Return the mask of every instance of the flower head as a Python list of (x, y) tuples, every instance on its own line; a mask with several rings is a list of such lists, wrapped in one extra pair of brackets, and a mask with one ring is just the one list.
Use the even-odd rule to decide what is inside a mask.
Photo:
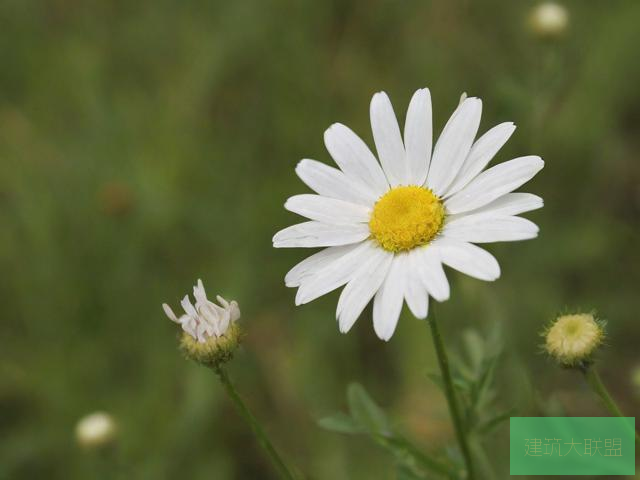
[(95, 412), (80, 419), (77, 424), (75, 430), (76, 440), (83, 448), (98, 448), (106, 446), (112, 443), (115, 438), (117, 431), (116, 424), (113, 418), (108, 413), (102, 412)]
[(575, 314), (563, 315), (554, 320), (544, 333), (545, 341), (545, 348), (548, 354), (554, 358), (561, 364), (567, 366), (575, 366), (589, 362), (597, 348), (601, 345), (605, 335), (603, 322), (597, 320), (592, 313)]
[(216, 297), (220, 306), (208, 300), (202, 281), (199, 279), (193, 290), (193, 295), (196, 301), (194, 306), (186, 294), (181, 303), (185, 313), (178, 318), (168, 304), (163, 304), (163, 308), (169, 319), (181, 325), (184, 332), (181, 341), (181, 347), (189, 357), (201, 363), (212, 366), (230, 359), (240, 340), (240, 330), (236, 323), (240, 316), (240, 311), (236, 301), (229, 302), (220, 296)]
[(373, 327), (381, 339), (387, 340), (393, 335), (404, 301), (417, 318), (427, 317), (429, 295), (440, 302), (449, 298), (449, 285), (443, 269), (444, 264), (479, 279), (491, 281), (500, 277), (500, 267), (492, 254), (472, 244), (530, 239), (537, 236), (538, 226), (517, 215), (542, 207), (542, 199), (532, 194), (512, 192), (532, 178), (545, 165), (538, 156), (525, 156), (485, 169), (516, 128), (510, 121), (494, 127), (476, 140), (483, 103), (477, 98), (463, 96), (432, 150), (431, 92), (426, 88), (416, 91), (410, 102), (402, 135), (388, 96), (383, 91), (373, 96), (370, 109), (371, 123), (378, 159), (354, 132), (342, 124), (334, 124), (324, 133), (325, 145), (340, 169), (304, 158), (296, 168), (296, 173), (316, 194), (295, 195), (287, 200), (284, 207), (311, 220), (281, 230), (273, 238), (274, 247), (327, 247), (298, 264), (285, 277), (286, 286), (297, 287), (296, 304), (304, 304), (345, 285), (338, 302), (337, 315), (340, 331), (347, 332), (373, 297)]
[(568, 25), (569, 17), (567, 9), (563, 6), (554, 2), (545, 2), (536, 6), (532, 11), (529, 18), (530, 27), (534, 34), (547, 38), (556, 37), (564, 33)]

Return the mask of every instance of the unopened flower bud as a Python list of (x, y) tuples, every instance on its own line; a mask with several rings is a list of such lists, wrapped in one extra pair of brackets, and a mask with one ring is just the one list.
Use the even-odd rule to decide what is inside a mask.
[(550, 38), (557, 37), (563, 34), (567, 30), (569, 19), (569, 15), (567, 9), (563, 6), (554, 2), (546, 2), (538, 5), (532, 10), (529, 19), (529, 25), (533, 33), (539, 37)]
[(218, 305), (208, 300), (201, 279), (193, 289), (193, 295), (196, 301), (193, 305), (187, 294), (181, 301), (181, 305), (185, 313), (178, 318), (167, 304), (163, 304), (163, 308), (169, 319), (181, 325), (183, 332), (180, 343), (181, 348), (187, 357), (207, 366), (215, 368), (231, 359), (241, 340), (241, 331), (236, 322), (240, 317), (240, 312), (237, 302), (233, 301), (229, 302), (217, 295)]
[(605, 336), (604, 327), (604, 322), (597, 320), (593, 314), (582, 313), (578, 314), (563, 315), (553, 321), (543, 334), (545, 338), (545, 351), (564, 366), (577, 366), (589, 364), (595, 351), (602, 343)]
[(80, 419), (76, 425), (75, 431), (76, 439), (79, 445), (88, 449), (96, 449), (110, 445), (116, 437), (117, 429), (116, 424), (112, 416), (104, 412), (95, 412)]

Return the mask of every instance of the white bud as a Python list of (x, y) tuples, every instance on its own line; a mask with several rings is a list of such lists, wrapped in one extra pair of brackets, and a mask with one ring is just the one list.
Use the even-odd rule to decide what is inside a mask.
[(195, 300), (195, 306), (186, 294), (181, 301), (181, 305), (185, 313), (178, 318), (167, 304), (162, 305), (164, 312), (169, 319), (181, 325), (184, 331), (200, 343), (204, 343), (211, 337), (218, 338), (225, 335), (230, 326), (240, 318), (240, 311), (237, 302), (233, 301), (229, 302), (220, 296), (217, 295), (218, 305), (208, 300), (202, 281), (198, 280), (193, 289), (193, 295)]
[(529, 24), (533, 33), (541, 37), (556, 37), (564, 33), (568, 26), (569, 20), (569, 15), (567, 9), (563, 6), (554, 2), (547, 2), (537, 5), (532, 11), (529, 20)]
[(80, 419), (76, 425), (75, 431), (76, 439), (79, 445), (86, 448), (99, 448), (110, 444), (115, 438), (117, 430), (115, 421), (109, 413), (101, 412), (94, 412)]

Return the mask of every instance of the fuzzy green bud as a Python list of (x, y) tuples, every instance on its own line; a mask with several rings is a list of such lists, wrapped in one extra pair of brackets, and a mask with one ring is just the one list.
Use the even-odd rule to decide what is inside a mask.
[(587, 365), (592, 362), (593, 355), (605, 338), (604, 322), (596, 319), (593, 314), (584, 313), (559, 316), (549, 325), (543, 334), (545, 338), (545, 349), (547, 353), (562, 365), (570, 367)]

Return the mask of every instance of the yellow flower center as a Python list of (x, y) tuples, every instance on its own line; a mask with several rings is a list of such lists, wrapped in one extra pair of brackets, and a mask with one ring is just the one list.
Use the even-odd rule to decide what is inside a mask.
[(431, 190), (417, 186), (400, 186), (390, 190), (375, 203), (369, 223), (369, 228), (372, 236), (383, 249), (393, 252), (409, 250), (418, 246), (427, 244), (440, 230), (443, 224), (445, 214), (442, 202)]

